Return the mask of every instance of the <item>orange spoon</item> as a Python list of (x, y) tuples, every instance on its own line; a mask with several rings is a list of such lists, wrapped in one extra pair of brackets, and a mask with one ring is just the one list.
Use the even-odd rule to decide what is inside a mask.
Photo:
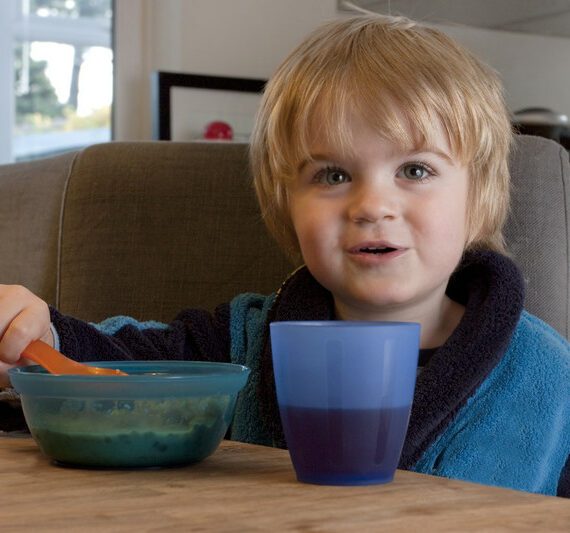
[(120, 370), (96, 367), (79, 363), (68, 358), (61, 353), (42, 341), (37, 340), (30, 343), (22, 352), (22, 356), (37, 363), (53, 374), (97, 375), (120, 375), (124, 376), (128, 375)]

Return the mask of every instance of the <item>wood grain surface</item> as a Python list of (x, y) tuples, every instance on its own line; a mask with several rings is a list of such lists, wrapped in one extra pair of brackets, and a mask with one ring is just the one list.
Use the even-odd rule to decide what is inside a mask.
[(529, 494), (401, 471), (391, 484), (362, 487), (328, 487), (297, 483), (287, 451), (224, 441), (214, 455), (199, 464), (180, 468), (136, 470), (97, 470), (66, 468), (53, 465), (42, 454), (30, 438), (1, 437), (0, 442), (0, 477), (2, 484), (0, 499), (0, 531), (110, 531), (114, 532), (149, 531), (299, 531), (303, 532), (356, 531), (422, 532), (439, 531), (563, 531), (570, 532), (570, 500)]

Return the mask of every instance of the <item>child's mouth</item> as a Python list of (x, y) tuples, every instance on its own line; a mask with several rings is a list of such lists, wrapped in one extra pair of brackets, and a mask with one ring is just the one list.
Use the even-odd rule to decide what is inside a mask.
[(398, 249), (396, 248), (386, 246), (388, 247), (363, 247), (359, 249), (360, 254), (361, 253), (372, 254), (384, 254), (396, 251)]
[(373, 242), (370, 241), (366, 242), (362, 242), (349, 249), (349, 254), (356, 260), (365, 264), (376, 265), (376, 264), (390, 262), (405, 253), (406, 249), (385, 241), (377, 241)]

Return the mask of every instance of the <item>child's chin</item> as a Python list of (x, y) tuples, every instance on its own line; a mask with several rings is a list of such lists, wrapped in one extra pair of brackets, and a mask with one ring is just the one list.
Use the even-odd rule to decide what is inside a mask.
[[(374, 295), (369, 293), (365, 295), (353, 294), (348, 298), (340, 300), (335, 298), (337, 314), (339, 319), (352, 319), (376, 321), (377, 320), (403, 320), (400, 315), (408, 308), (412, 309), (414, 307), (412, 298), (402, 295), (390, 294)], [(389, 315), (393, 312), (393, 317)]]

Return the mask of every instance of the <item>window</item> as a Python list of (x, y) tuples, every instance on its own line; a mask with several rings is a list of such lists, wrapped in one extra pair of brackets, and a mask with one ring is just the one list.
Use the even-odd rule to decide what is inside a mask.
[(9, 118), (0, 122), (0, 163), (31, 159), (53, 155), (111, 139), (111, 120), (113, 76), (112, 27), (113, 0), (3, 0), (0, 4), (0, 79), (7, 80), (0, 85), (0, 116)]

